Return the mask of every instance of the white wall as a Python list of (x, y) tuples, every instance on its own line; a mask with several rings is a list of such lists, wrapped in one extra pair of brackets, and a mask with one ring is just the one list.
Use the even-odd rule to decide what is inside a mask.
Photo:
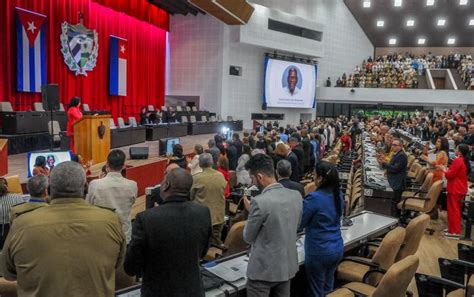
[(224, 25), (217, 20), (207, 15), (189, 16), (183, 16), (173, 15), (170, 21), (169, 43), (170, 53), (166, 95), (173, 96), (200, 96), (200, 108), (209, 110), (219, 112), (221, 107), (221, 87), (222, 79), (223, 35)]
[[(241, 32), (239, 28), (225, 25), (208, 16), (179, 16), (172, 16), (170, 24), (170, 80), (167, 95), (194, 95), (201, 96), (201, 106), (214, 112), (221, 113), (224, 117), (229, 116), (244, 120), (244, 127), (249, 129), (252, 125), (250, 118), (251, 113), (262, 113), (261, 107), (263, 91), (263, 67), (264, 53), (273, 52), (273, 48), (259, 45), (246, 39), (239, 43)], [(352, 71), (354, 67), (373, 53), (373, 47), (345, 5), (342, 0), (301, 0), (295, 1), (273, 0), (253, 0), (254, 3), (287, 13), (283, 15), (286, 20), (291, 21), (292, 15), (296, 23), (306, 22), (316, 30), (324, 30), (321, 48), (315, 48), (313, 54), (297, 45), (291, 48), (284, 48), (285, 52), (289, 52), (319, 57), (318, 84), (323, 85), (329, 75), (334, 83), (342, 73)], [(301, 113), (315, 113), (310, 109), (280, 109), (270, 108), (266, 112), (285, 113), (285, 123), (297, 123)], [(229, 76), (229, 65), (243, 66), (243, 76)], [(263, 9), (256, 9), (254, 14), (258, 14)], [(272, 43), (281, 49), (279, 43)]]

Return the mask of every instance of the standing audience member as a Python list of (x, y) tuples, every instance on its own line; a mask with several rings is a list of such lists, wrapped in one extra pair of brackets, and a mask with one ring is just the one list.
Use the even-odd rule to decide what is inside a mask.
[(243, 154), (240, 156), (236, 170), (237, 184), (243, 185), (246, 186), (250, 185), (252, 182), (248, 172), (245, 168), (245, 164), (247, 163), (251, 156), (251, 149), (249, 145), (243, 145)]
[(344, 249), (343, 239), (342, 239), (340, 222), (343, 215), (344, 203), (340, 187), (338, 172), (335, 166), (327, 162), (321, 162), (316, 165), (314, 181), (318, 190), (309, 194), (304, 200), (301, 227), (305, 229), (305, 267), (309, 288), (309, 297), (316, 297), (325, 296), (333, 290), (334, 282), (334, 277), (337, 266), (343, 257)]
[(203, 171), (200, 173), (193, 176), (193, 184), (191, 190), (191, 199), (202, 205), (207, 206), (210, 210), (212, 226), (212, 234), (211, 243), (218, 245), (222, 245), (221, 235), (224, 222), (225, 210), (225, 197), (224, 195), (227, 183), (223, 175), (212, 168), (213, 164), (212, 155), (208, 153), (202, 153), (199, 158), (199, 164)]
[(203, 146), (199, 144), (196, 144), (194, 148), (194, 152), (195, 154), (189, 165), (190, 169), (191, 175), (194, 175), (198, 173), (202, 172), (202, 170), (199, 166), (199, 157), (204, 151)]
[(302, 199), (303, 198), (305, 193), (303, 185), (300, 183), (292, 181), (289, 177), (291, 176), (291, 164), (289, 161), (285, 160), (281, 160), (277, 163), (276, 170), (277, 175), (278, 179), (278, 182), (284, 186), (285, 188), (298, 191), (301, 195)]
[(46, 158), (43, 156), (38, 156), (35, 160), (35, 162), (32, 174), (33, 176), (40, 175), (44, 175), (48, 177), (50, 172), (48, 167), (46, 165)]
[(461, 200), (464, 199), (467, 192), (467, 177), (471, 172), (469, 157), (470, 150), (468, 146), (464, 144), (460, 144), (456, 152), (457, 158), (452, 163), (448, 170), (442, 165), (438, 165), (438, 169), (443, 170), (447, 181), (448, 228), (447, 232), (445, 232), (445, 236), (458, 238), (461, 233)]
[(173, 147), (173, 154), (171, 158), (169, 160), (168, 165), (174, 163), (175, 163), (180, 167), (184, 169), (187, 169), (188, 165), (186, 158), (183, 152), (183, 147), (180, 145), (182, 144), (174, 144)]
[(300, 183), (300, 170), (299, 161), (297, 155), (291, 150), (287, 150), (287, 154), (286, 159), (290, 162), (291, 166), (291, 170), (292, 172), (290, 178), (292, 181)]
[(349, 132), (345, 131), (340, 139), (342, 143), (342, 151), (346, 153), (352, 150), (352, 142), (351, 137), (349, 134)]
[(230, 177), (229, 166), (229, 162), (226, 156), (222, 155), (219, 158), (218, 162), (218, 166), (217, 171), (221, 173), (224, 177), (226, 181), (226, 186), (224, 194), (225, 198), (228, 198), (230, 195)]
[(43, 175), (37, 175), (29, 179), (27, 183), (27, 189), (30, 196), (28, 202), (17, 205), (12, 208), (10, 214), (10, 225), (14, 219), (21, 215), (32, 211), (38, 208), (48, 206), (48, 178)]
[(126, 245), (126, 241), (117, 215), (111, 210), (103, 209), (87, 204), (84, 200), (84, 187), (86, 179), (83, 168), (78, 164), (70, 161), (58, 164), (52, 171), (50, 176), (51, 206), (39, 208), (15, 219), (0, 258), (0, 265), (3, 277), (8, 280), (18, 280), (18, 296), (62, 296), (79, 297), (86, 296), (105, 297), (114, 296), (115, 290), (115, 270), (122, 266)]
[(298, 176), (300, 177), (304, 175), (304, 152), (302, 147), (298, 138), (294, 137), (291, 137), (289, 141), (291, 150), (296, 156), (298, 161)]
[(226, 155), (229, 163), (229, 170), (235, 171), (237, 166), (238, 158), (238, 154), (236, 146), (235, 146), (231, 140), (227, 140), (226, 143), (227, 147), (225, 151), (226, 151)]
[(239, 159), (243, 152), (243, 144), (238, 133), (234, 133), (232, 137), (234, 146), (236, 147), (237, 153), (237, 159)]
[(214, 168), (217, 168), (218, 159), (221, 153), (220, 149), (216, 146), (216, 143), (214, 139), (210, 139), (208, 142), (208, 148), (209, 146), (208, 153), (210, 153), (212, 155), (213, 161), (213, 165), (214, 163), (216, 167)]
[(6, 179), (0, 176), (0, 221), (2, 225), (1, 228), (0, 250), (3, 246), (10, 229), (10, 212), (13, 206), (20, 204), (25, 202), (21, 194), (9, 193), (8, 188), (8, 183)]
[(244, 240), (251, 245), (250, 257), (247, 269), (247, 297), (290, 296), (290, 281), (299, 269), (295, 242), (302, 211), (302, 200), (298, 192), (285, 188), (276, 181), (273, 162), (269, 155), (258, 154), (250, 159), (246, 166), (255, 185), (261, 190), (261, 194), (250, 200), (244, 196), (244, 204), (249, 213), (248, 219), (243, 232)]
[(114, 149), (108, 154), (106, 166), (107, 166), (107, 174), (104, 178), (91, 181), (89, 185), (86, 201), (93, 205), (114, 209), (118, 215), (126, 238), (128, 244), (131, 239), (131, 218), (130, 216), (132, 207), (137, 197), (138, 190), (136, 182), (125, 178), (122, 176), (121, 172), (124, 166), (126, 157), (122, 150)]
[(139, 275), (143, 277), (141, 296), (146, 297), (162, 296), (171, 297), (186, 297), (191, 296), (204, 297), (204, 290), (201, 278), (199, 263), (200, 259), (206, 255), (210, 237), (212, 232), (210, 214), (208, 208), (190, 201), (190, 190), (193, 183), (193, 176), (182, 168), (175, 168), (168, 172), (162, 185), (160, 194), (163, 201), (159, 207), (149, 209), (138, 214), (133, 225), (133, 236), (127, 251), (124, 267), (127, 274), (134, 276)]
[(388, 164), (385, 155), (380, 155), (378, 159), (383, 169), (386, 169), (388, 182), (394, 193), (394, 196), (392, 200), (392, 215), (398, 217), (399, 211), (397, 206), (401, 199), (403, 191), (406, 189), (407, 162), (407, 156), (403, 150), (401, 140), (397, 139), (393, 139), (391, 143), (392, 149), (394, 153)]

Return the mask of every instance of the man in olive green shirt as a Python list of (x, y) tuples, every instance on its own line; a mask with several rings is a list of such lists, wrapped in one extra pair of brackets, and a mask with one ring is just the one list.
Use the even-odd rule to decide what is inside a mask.
[(210, 211), (213, 231), (211, 242), (212, 244), (221, 245), (222, 243), (221, 238), (221, 234), (224, 223), (225, 209), (225, 199), (224, 194), (227, 183), (223, 175), (212, 168), (213, 164), (213, 159), (211, 153), (204, 153), (199, 156), (199, 165), (203, 171), (193, 176), (193, 184), (191, 190), (191, 199), (199, 203), (208, 207)]
[(48, 178), (43, 175), (36, 175), (29, 179), (27, 183), (27, 190), (30, 195), (30, 199), (26, 202), (15, 206), (11, 209), (10, 214), (10, 226), (14, 219), (21, 215), (42, 207), (48, 206)]
[(114, 297), (115, 283), (115, 269), (122, 265), (126, 246), (125, 236), (117, 215), (111, 210), (101, 208), (87, 204), (84, 200), (84, 187), (86, 179), (83, 168), (78, 163), (70, 162), (65, 162), (56, 166), (52, 171), (50, 176), (51, 190), (51, 206), (39, 208), (16, 218), (7, 237), (0, 259), (0, 271), (6, 280), (17, 280), (18, 288), (18, 295), (24, 297), (46, 297), (57, 296), (80, 297), (86, 296), (103, 297)]

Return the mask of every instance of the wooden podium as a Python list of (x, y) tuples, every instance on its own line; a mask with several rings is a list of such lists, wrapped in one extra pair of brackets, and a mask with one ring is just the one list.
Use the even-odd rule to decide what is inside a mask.
[(96, 164), (101, 162), (106, 161), (110, 148), (110, 115), (97, 115), (95, 116), (92, 115), (88, 116), (84, 116), (73, 125), (74, 135), (74, 146), (76, 154), (80, 154), (84, 162), (87, 162), (91, 160)]
[(0, 176), (6, 175), (8, 172), (8, 140), (6, 139), (0, 139)]

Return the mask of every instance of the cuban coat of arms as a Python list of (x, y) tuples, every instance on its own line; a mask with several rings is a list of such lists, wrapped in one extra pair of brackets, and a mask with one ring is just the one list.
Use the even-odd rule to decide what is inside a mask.
[(92, 71), (96, 64), (98, 55), (98, 34), (96, 30), (88, 29), (81, 23), (74, 25), (64, 22), (62, 25), (62, 33), (60, 38), (61, 42), (61, 51), (63, 55), (65, 63), (66, 63), (71, 71), (75, 72), (75, 75), (82, 75), (87, 76), (86, 71)]

